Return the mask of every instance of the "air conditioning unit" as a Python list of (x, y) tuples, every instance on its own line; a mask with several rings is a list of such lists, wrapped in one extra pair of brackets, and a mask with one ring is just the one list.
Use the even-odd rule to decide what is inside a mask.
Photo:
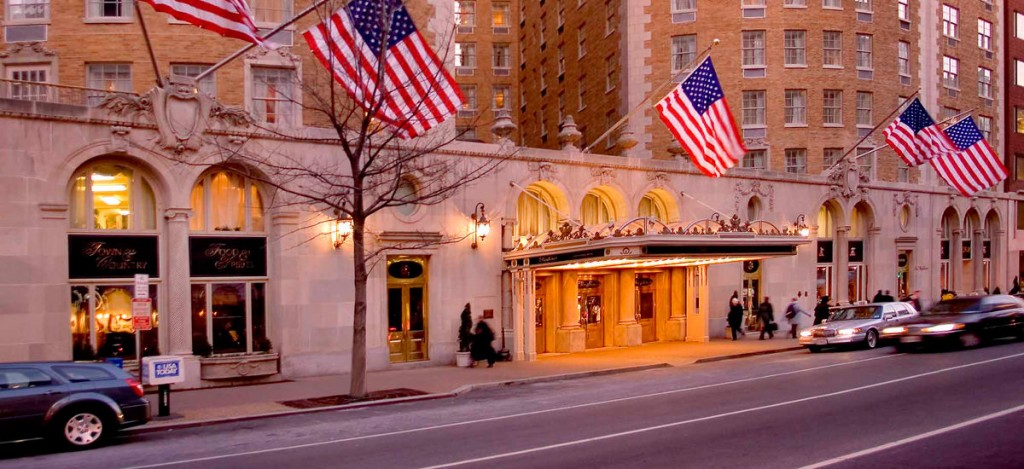
[(510, 69), (506, 67), (501, 67), (503, 68), (494, 68), (493, 71), (494, 76), (509, 76), (510, 74)]
[(696, 18), (696, 12), (680, 12), (678, 13), (672, 13), (672, 22), (677, 24), (682, 23), (687, 23), (694, 22)]
[(900, 20), (900, 28), (904, 30), (909, 31), (911, 28), (911, 23), (908, 21), (904, 20)]
[(476, 116), (477, 112), (476, 110), (459, 110), (457, 116), (457, 117), (462, 118), (472, 118)]
[(496, 26), (492, 28), (492, 32), (495, 34), (510, 34), (510, 28), (506, 26)]
[(857, 70), (858, 78), (862, 80), (872, 80), (873, 78), (873, 70)]
[(32, 25), (9, 25), (4, 27), (5, 42), (11, 43), (20, 42), (34, 42), (47, 40), (47, 25), (43, 24), (36, 24)]
[(988, 59), (993, 59), (994, 55), (992, 51), (985, 51), (985, 58)]
[(472, 76), (476, 73), (474, 68), (462, 67), (456, 67), (456, 75), (459, 76)]
[(873, 13), (867, 12), (857, 12), (857, 20), (860, 22), (871, 23), (873, 20)]
[(749, 68), (747, 69), (743, 69), (743, 78), (764, 78), (766, 75), (766, 68)]
[(766, 8), (744, 8), (742, 14), (743, 18), (751, 19), (764, 18), (766, 17)]
[(474, 26), (461, 26), (461, 25), (457, 27), (457, 33), (462, 34), (472, 34), (474, 31)]
[(911, 77), (909, 76), (900, 76), (900, 79), (901, 85), (905, 85), (907, 86), (911, 85)]
[(959, 91), (951, 88), (946, 88), (947, 94), (947, 96), (951, 98), (955, 98), (959, 96)]
[(947, 45), (950, 47), (957, 47), (959, 40), (955, 38), (949, 37), (947, 37)]

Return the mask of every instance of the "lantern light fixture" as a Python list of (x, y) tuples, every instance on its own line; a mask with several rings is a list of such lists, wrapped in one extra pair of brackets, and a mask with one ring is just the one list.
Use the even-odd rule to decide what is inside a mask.
[(352, 232), (353, 228), (352, 218), (347, 215), (342, 216), (337, 210), (336, 213), (336, 218), (331, 223), (331, 238), (334, 249), (340, 249), (342, 245)]
[(471, 216), (472, 222), (472, 233), (473, 238), (471, 246), (475, 250), (478, 246), (478, 237), (480, 241), (484, 239), (489, 235), (490, 229), (490, 224), (485, 213), (485, 207), (483, 203), (477, 203)]
[(797, 218), (795, 224), (795, 230), (800, 236), (804, 237), (808, 237), (810, 233), (810, 229), (806, 224), (805, 214), (800, 214)]

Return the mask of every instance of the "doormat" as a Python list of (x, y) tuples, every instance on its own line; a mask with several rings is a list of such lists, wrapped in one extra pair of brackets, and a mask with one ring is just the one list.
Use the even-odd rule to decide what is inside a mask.
[(397, 398), (427, 395), (428, 393), (423, 391), (406, 388), (397, 388), (370, 392), (363, 398), (358, 398), (348, 395), (336, 395), (304, 399), (277, 402), (280, 404), (297, 409), (305, 409), (321, 407), (335, 406), (354, 403)]

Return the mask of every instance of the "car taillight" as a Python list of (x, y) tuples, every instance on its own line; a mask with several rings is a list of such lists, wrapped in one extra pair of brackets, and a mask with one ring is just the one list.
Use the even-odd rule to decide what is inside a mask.
[(133, 378), (130, 378), (125, 380), (126, 383), (139, 398), (144, 397), (144, 390), (142, 384), (137, 380)]

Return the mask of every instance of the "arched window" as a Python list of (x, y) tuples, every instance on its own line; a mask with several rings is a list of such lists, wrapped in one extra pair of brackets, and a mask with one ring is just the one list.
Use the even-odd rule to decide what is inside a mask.
[(645, 217), (664, 222), (667, 220), (667, 210), (664, 203), (661, 198), (650, 192), (641, 199), (638, 209), (638, 216)]
[(546, 190), (542, 188), (532, 186), (519, 196), (517, 203), (517, 236), (540, 235), (557, 229), (558, 214), (554, 209), (556, 202), (554, 197)]
[(156, 204), (153, 189), (137, 170), (119, 163), (96, 163), (84, 167), (74, 176), (70, 196), (70, 224), (72, 229), (97, 230), (156, 230)]
[(761, 202), (758, 197), (753, 197), (748, 201), (747, 208), (747, 217), (748, 221), (758, 220), (762, 218), (762, 211), (763, 207)]
[[(418, 192), (416, 184), (408, 178), (403, 178), (396, 190), (394, 197), (395, 200), (406, 200), (410, 201), (415, 200)], [(396, 212), (402, 216), (410, 216), (415, 213), (417, 209), (417, 205), (412, 203), (405, 203), (395, 208)]]
[(829, 209), (824, 205), (820, 207), (817, 218), (817, 237), (820, 238), (829, 239), (833, 237), (834, 229), (834, 223)]
[(581, 221), (586, 226), (605, 224), (616, 219), (612, 204), (608, 198), (599, 193), (592, 191), (585, 196), (581, 205)]
[(251, 180), (243, 176), (229, 171), (221, 170), (208, 173), (201, 177), (192, 189), (191, 204), (193, 215), (190, 220), (190, 230), (195, 231), (264, 231), (263, 201), (258, 188)]

